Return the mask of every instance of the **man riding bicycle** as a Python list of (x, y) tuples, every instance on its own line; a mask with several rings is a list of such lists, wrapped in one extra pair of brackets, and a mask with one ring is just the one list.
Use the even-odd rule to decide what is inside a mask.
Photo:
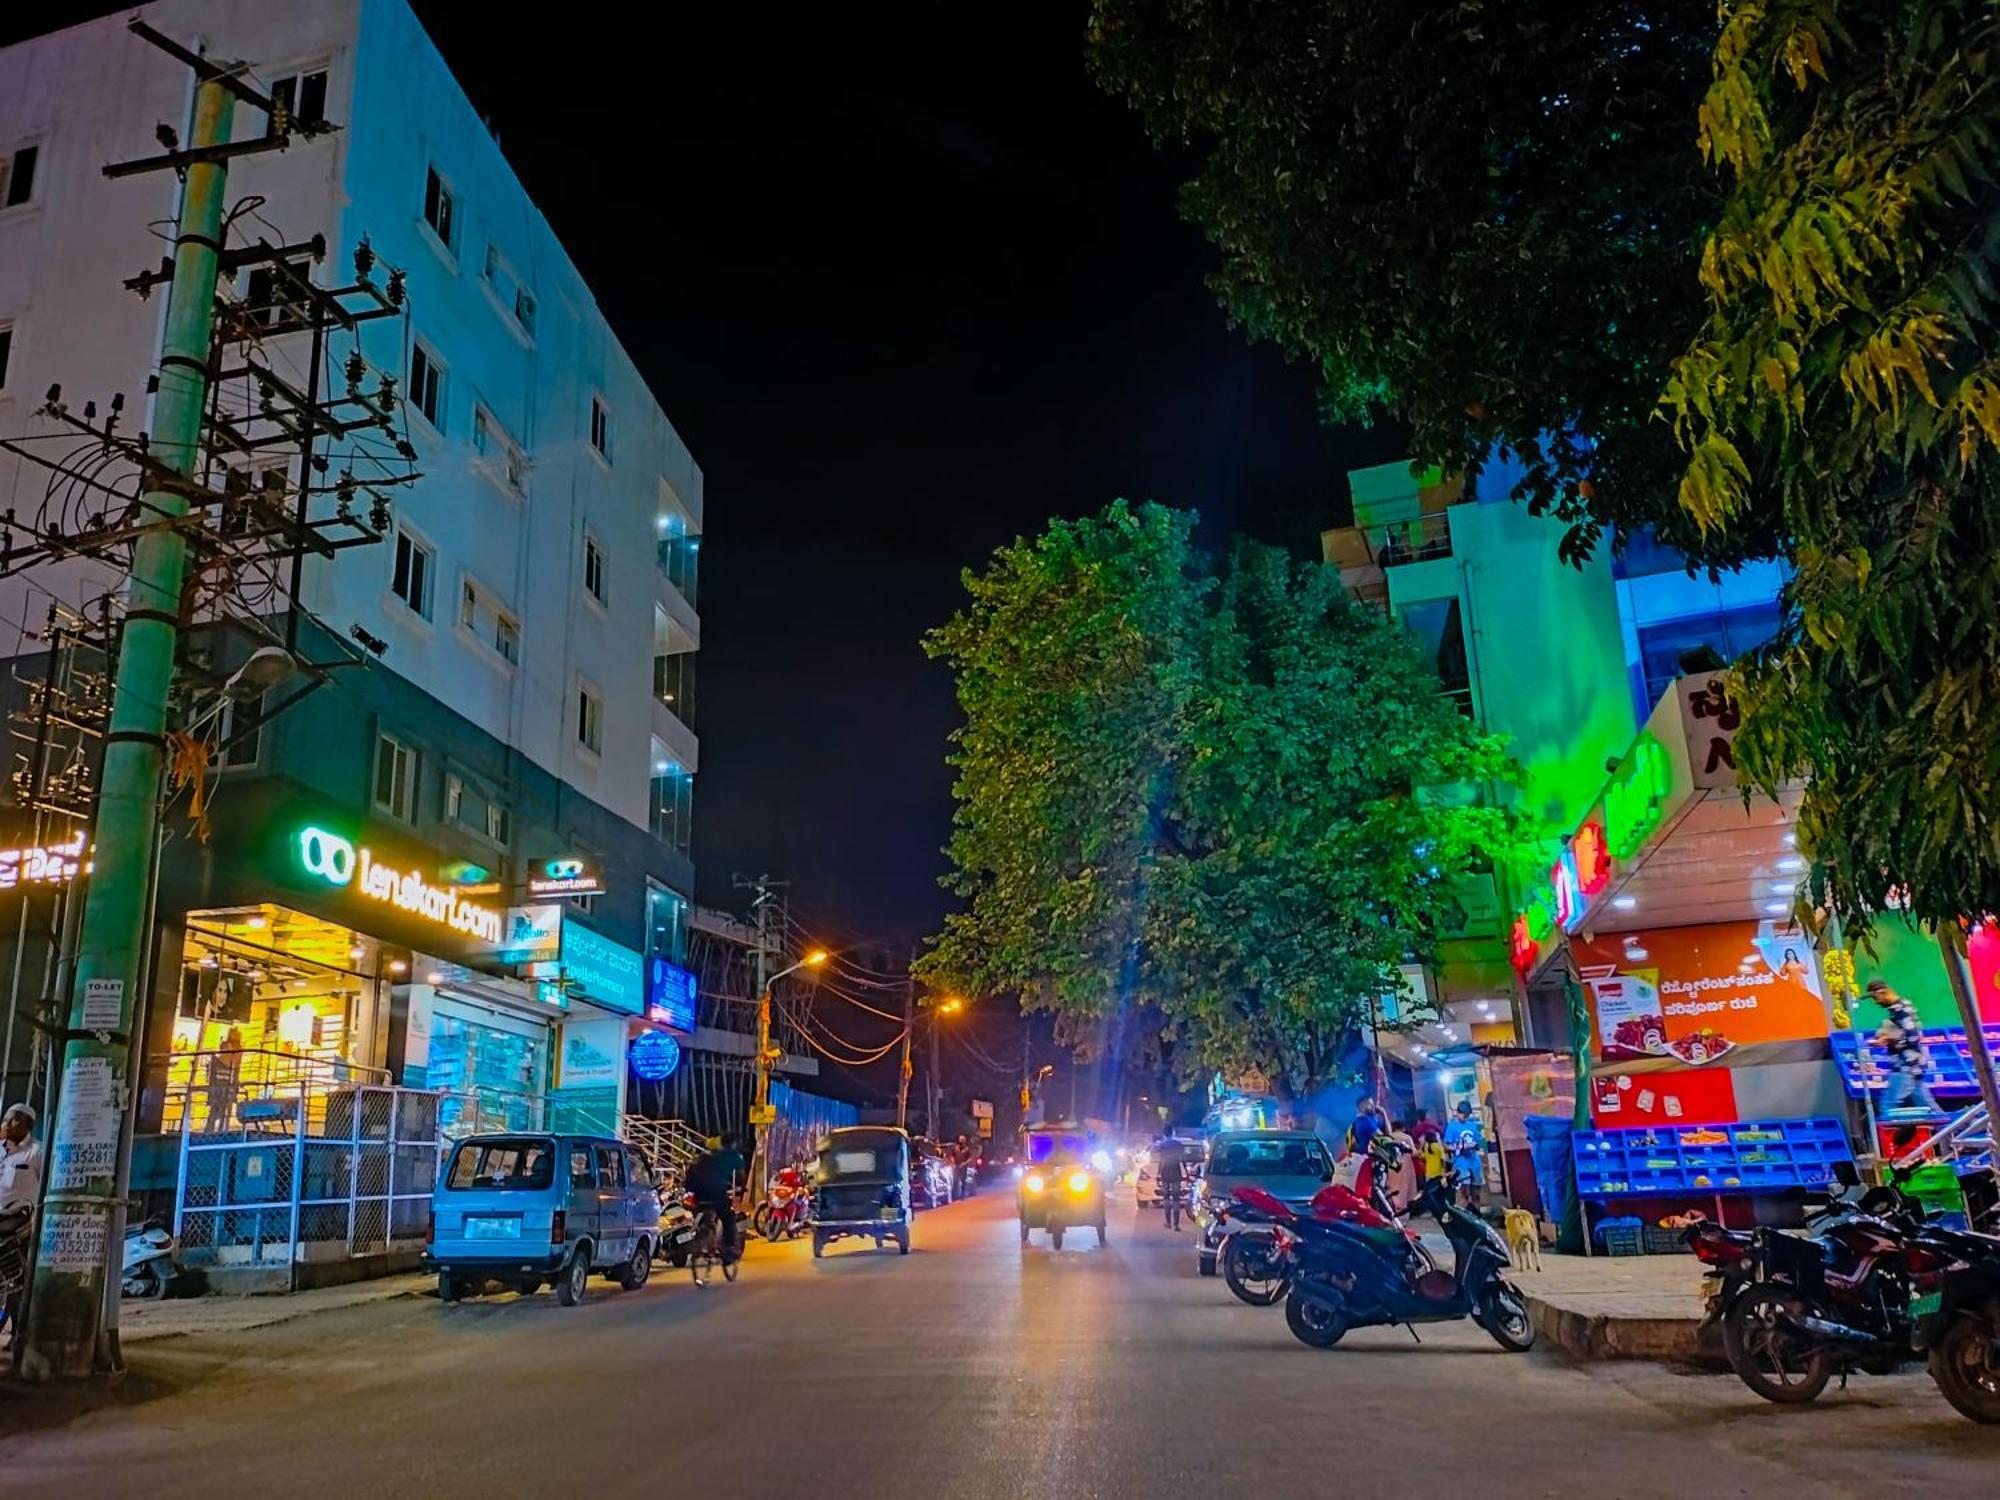
[(740, 1141), (732, 1132), (720, 1136), (717, 1147), (696, 1158), (686, 1170), (684, 1188), (694, 1199), (697, 1215), (706, 1211), (714, 1214), (720, 1230), (720, 1253), (726, 1262), (739, 1256), (738, 1232), (733, 1197), (736, 1182), (747, 1170), (747, 1162), (740, 1148)]

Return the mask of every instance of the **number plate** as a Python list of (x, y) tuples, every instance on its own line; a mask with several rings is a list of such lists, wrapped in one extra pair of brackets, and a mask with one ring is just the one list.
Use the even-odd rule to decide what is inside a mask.
[(1913, 1298), (1910, 1307), (1912, 1317), (1920, 1317), (1941, 1311), (1942, 1292), (1933, 1292)]
[(519, 1239), (521, 1219), (517, 1216), (467, 1216), (464, 1221), (464, 1238), (471, 1240), (498, 1239)]

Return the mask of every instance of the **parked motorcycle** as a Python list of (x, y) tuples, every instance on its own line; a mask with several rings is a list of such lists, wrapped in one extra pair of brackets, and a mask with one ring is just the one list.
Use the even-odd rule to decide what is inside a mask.
[(811, 1192), (803, 1174), (797, 1168), (785, 1168), (775, 1176), (769, 1196), (752, 1215), (752, 1227), (766, 1240), (790, 1239), (806, 1229), (810, 1216)]
[(26, 1282), (34, 1216), (24, 1210), (0, 1216), (0, 1328), (4, 1328), (14, 1298)]
[(689, 1260), (697, 1231), (697, 1219), (684, 1194), (678, 1172), (670, 1171), (662, 1175), (658, 1188), (660, 1208), (658, 1234), (654, 1247), (654, 1259), (683, 1269)]
[(1287, 1325), (1298, 1339), (1314, 1347), (1332, 1347), (1353, 1327), (1452, 1321), (1469, 1317), (1511, 1353), (1531, 1349), (1536, 1334), (1523, 1296), (1501, 1273), (1512, 1263), (1505, 1241), (1489, 1224), (1451, 1202), (1454, 1179), (1435, 1178), (1425, 1183), (1417, 1202), (1436, 1218), (1455, 1254), (1451, 1272), (1424, 1268), (1425, 1258), (1412, 1253), (1410, 1238), (1400, 1230), (1299, 1216), (1289, 1228), (1297, 1232), (1296, 1264), (1286, 1302)]
[[(1934, 1248), (1921, 1242), (1920, 1220), (1906, 1212), (1877, 1213), (1838, 1203), (1804, 1233), (1765, 1227), (1753, 1231), (1747, 1259), (1748, 1278), (1729, 1303), (1723, 1321), (1724, 1347), (1732, 1369), (1750, 1390), (1776, 1404), (1804, 1404), (1815, 1400), (1835, 1374), (1887, 1374), (1919, 1356), (1912, 1300), (1937, 1285), (1947, 1262)], [(1868, 1207), (1888, 1209), (1891, 1201), (1875, 1200)]]
[[(1270, 1306), (1289, 1292), (1300, 1234), (1287, 1227), (1300, 1216), (1263, 1189), (1246, 1185), (1235, 1190), (1229, 1203), (1215, 1210), (1218, 1220), (1239, 1225), (1224, 1238), (1221, 1265), (1226, 1285), (1241, 1300), (1255, 1306)], [(1313, 1196), (1308, 1216), (1321, 1222), (1344, 1222), (1378, 1230), (1395, 1230), (1406, 1234), (1412, 1254), (1422, 1262), (1414, 1274), (1437, 1269), (1433, 1258), (1415, 1235), (1403, 1227), (1387, 1197), (1377, 1188), (1373, 1204), (1348, 1188), (1332, 1183)]]
[(1912, 1309), (1918, 1320), (1918, 1344), (1928, 1350), (1928, 1370), (1943, 1397), (1964, 1416), (1982, 1423), (2000, 1423), (2000, 1237), (1927, 1225), (1913, 1254), (1918, 1258), (1920, 1275), (1937, 1259), (1948, 1260), (1935, 1290), (1921, 1294)]
[(167, 1297), (182, 1275), (177, 1259), (178, 1244), (174, 1235), (160, 1219), (150, 1219), (141, 1224), (128, 1228), (124, 1238), (120, 1292), (126, 1297), (158, 1300)]

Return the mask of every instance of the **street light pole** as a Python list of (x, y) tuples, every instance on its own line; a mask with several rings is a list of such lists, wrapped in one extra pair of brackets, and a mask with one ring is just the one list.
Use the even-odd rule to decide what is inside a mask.
[(908, 1096), (913, 1073), (912, 1052), (915, 1012), (914, 978), (906, 975), (897, 1114), (897, 1128), (907, 1130), (908, 1118)]

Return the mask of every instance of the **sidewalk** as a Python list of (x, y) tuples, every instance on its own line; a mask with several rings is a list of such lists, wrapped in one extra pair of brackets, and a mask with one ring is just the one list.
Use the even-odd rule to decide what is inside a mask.
[(1509, 1274), (1525, 1294), (1538, 1332), (1548, 1343), (1573, 1358), (1586, 1360), (1633, 1359), (1707, 1363), (1720, 1351), (1705, 1349), (1698, 1333), (1702, 1312), (1702, 1264), (1692, 1255), (1564, 1257), (1545, 1250), (1540, 1271), (1516, 1269)]
[(406, 1274), (293, 1293), (249, 1296), (213, 1296), (156, 1302), (124, 1301), (120, 1310), (121, 1340), (125, 1344), (188, 1335), (241, 1332), (312, 1315), (416, 1295), (435, 1287), (435, 1276)]

